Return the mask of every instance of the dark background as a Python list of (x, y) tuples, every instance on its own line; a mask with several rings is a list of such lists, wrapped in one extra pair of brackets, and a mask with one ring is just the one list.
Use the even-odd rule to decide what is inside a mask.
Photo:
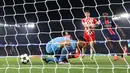
[[(90, 10), (91, 12), (91, 17), (97, 18), (101, 17), (103, 12), (108, 12), (110, 17), (111, 16), (116, 15), (127, 12), (129, 13), (130, 11), (129, 6), (130, 8), (130, 4), (128, 1), (130, 0), (0, 0), (0, 25), (6, 25), (4, 24), (13, 25), (19, 25), (22, 27), (8, 26), (4, 27), (0, 26), (0, 41), (1, 47), (0, 55), (17, 55), (25, 53), (32, 54), (39, 54), (43, 51), (45, 46), (44, 44), (51, 40), (53, 38), (64, 35), (64, 31), (68, 31), (72, 36), (74, 40), (78, 37), (82, 37), (83, 35), (83, 27), (81, 23), (81, 19), (84, 18), (83, 10)], [(115, 21), (117, 25), (118, 25), (122, 28), (126, 35), (127, 35), (125, 40), (129, 40), (130, 39), (130, 35), (129, 30), (130, 32), (130, 24), (129, 22), (130, 18), (126, 19), (127, 18), (123, 18)], [(108, 53), (108, 52), (104, 44), (100, 44), (96, 44), (95, 48), (98, 54), (99, 53)], [(96, 33), (96, 41), (105, 41), (105, 39), (102, 34), (100, 29), (99, 29), (95, 31)], [(34, 23), (35, 27), (33, 28), (23, 27), (20, 25), (24, 25), (30, 23), (28, 22)], [(14, 53), (14, 54), (11, 53), (15, 52)], [(22, 44), (24, 45), (19, 45)]]

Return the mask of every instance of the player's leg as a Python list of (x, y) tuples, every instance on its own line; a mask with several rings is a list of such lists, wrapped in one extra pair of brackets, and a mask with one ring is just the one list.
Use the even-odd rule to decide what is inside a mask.
[[(67, 63), (68, 61), (68, 54), (70, 53), (69, 49), (70, 51), (72, 47), (70, 46), (65, 46), (67, 47), (63, 47), (61, 51), (61, 54), (59, 60), (59, 64), (69, 64)], [(66, 63), (65, 61), (66, 59)]]
[(111, 34), (109, 33), (108, 29), (104, 29), (103, 31), (106, 41), (107, 41), (106, 44), (108, 48), (108, 51), (110, 51), (110, 54), (114, 55), (115, 52), (113, 42), (112, 44), (112, 39), (113, 39)]
[[(117, 34), (112, 36), (114, 37), (111, 39), (116, 40), (118, 41), (114, 43), (116, 44), (115, 45), (117, 46), (117, 50), (118, 49), (120, 54), (119, 54), (122, 58), (123, 62), (124, 60), (123, 54), (124, 52), (123, 48), (124, 48), (119, 40), (120, 40), (118, 35)], [(119, 55), (115, 54), (114, 59), (115, 60), (117, 59), (115, 58)]]
[[(123, 54), (124, 50), (122, 49), (125, 47), (122, 46), (120, 41), (118, 40), (120, 40), (118, 35), (116, 34), (114, 35), (112, 35), (110, 36), (111, 40), (116, 41), (112, 43), (117, 47), (115, 47), (113, 48), (114, 55), (113, 59), (114, 61), (118, 60), (118, 55), (120, 55), (122, 57), (122, 61), (124, 61)], [(117, 54), (116, 51), (117, 51), (119, 50), (119, 54)], [(115, 48), (116, 48), (118, 49), (116, 50)]]
[(48, 55), (50, 54), (51, 50), (51, 43), (47, 43), (46, 46), (45, 50), (43, 52), (42, 58), (45, 63), (48, 63), (47, 56)]
[[(115, 45), (114, 49), (113, 47), (114, 55), (113, 59), (114, 61), (119, 60), (117, 52), (119, 50), (121, 50), (121, 48), (119, 44), (119, 42), (114, 42), (113, 44)], [(116, 50), (116, 48), (117, 48), (117, 49)], [(121, 53), (120, 52), (120, 54), (121, 54)]]
[(67, 47), (63, 47), (65, 48), (62, 48), (61, 53), (59, 60), (59, 64), (65, 64), (64, 60), (67, 59)]
[(113, 59), (114, 61), (118, 60), (118, 57), (116, 53), (117, 51), (115, 45), (117, 46), (115, 42), (113, 41), (115, 41), (119, 38), (114, 36), (116, 35), (112, 35), (107, 32), (105, 34), (107, 42), (107, 44), (106, 42), (108, 49), (109, 47), (110, 53), (114, 56)]
[[(111, 54), (114, 56), (113, 59), (115, 61), (119, 59), (116, 53), (116, 49), (117, 47), (114, 46), (115, 45), (119, 47), (118, 43), (117, 42), (114, 42), (115, 40), (113, 40), (113, 35), (112, 36), (106, 37), (107, 40), (107, 45), (109, 49)], [(115, 44), (113, 45), (113, 44)]]
[(114, 48), (113, 42), (112, 41), (110, 37), (106, 36), (106, 38), (107, 42), (106, 42), (108, 49), (109, 47), (110, 53), (111, 54), (114, 56), (116, 52)]
[[(119, 43), (121, 42), (116, 42), (117, 48), (119, 50), (119, 54), (115, 55), (117, 56), (121, 56), (122, 60), (124, 60), (123, 53), (124, 53), (123, 46)], [(115, 56), (114, 57), (115, 59)]]
[(125, 59), (123, 55), (124, 55), (125, 49), (127, 49), (127, 44), (126, 46), (127, 42), (128, 41), (124, 41), (121, 43), (122, 42), (117, 42), (117, 44), (119, 51), (119, 56), (121, 56), (123, 63), (125, 60)]
[(113, 45), (112, 41), (110, 37), (106, 37), (107, 43), (106, 43), (109, 49), (113, 50)]
[(128, 52), (127, 49), (128, 48), (127, 43), (128, 45), (127, 41), (122, 41), (124, 42), (120, 43), (121, 49), (120, 47), (121, 58), (122, 56), (122, 61), (125, 61), (124, 55), (126, 54), (123, 54)]
[(84, 37), (86, 41), (86, 43), (89, 43), (90, 47), (90, 60), (93, 60), (93, 58), (95, 51), (94, 47), (95, 41), (94, 43), (95, 38), (95, 34), (93, 33), (94, 34), (84, 36)]
[[(65, 51), (67, 50), (63, 49), (64, 50), (60, 49), (62, 50), (57, 52), (59, 52), (57, 55), (55, 51), (54, 53), (56, 54), (52, 54), (54, 55), (54, 57), (46, 58), (45, 61), (46, 63), (51, 62), (55, 62), (56, 63), (61, 62), (61, 60), (59, 60), (60, 58), (61, 55), (62, 57), (62, 53), (63, 55), (64, 57), (66, 53)], [(65, 64), (68, 63), (68, 58), (63, 58), (62, 61), (62, 65), (64, 62)], [(64, 52), (64, 54), (62, 52), (61, 54), (61, 51)]]
[(91, 53), (90, 60), (93, 60), (94, 55), (96, 52), (94, 48), (95, 41), (94, 43), (95, 39), (95, 33), (94, 33), (90, 35), (89, 38), (90, 50), (90, 55)]
[(59, 60), (59, 57), (57, 56), (58, 57), (49, 58), (44, 55), (58, 55), (59, 52), (60, 51), (58, 47), (57, 48), (55, 44), (50, 44), (49, 42), (46, 46), (46, 54), (43, 54), (43, 59), (47, 64), (50, 60), (52, 62), (56, 62), (56, 64)]
[(94, 41), (90, 41), (90, 60), (93, 60), (94, 54), (96, 53), (94, 47)]
[(58, 63), (59, 61), (59, 57), (54, 57), (50, 58), (46, 58), (46, 61), (44, 60), (46, 63), (51, 62), (53, 62)]
[(48, 55), (46, 51), (47, 50), (44, 50), (42, 56), (41, 57), (45, 63), (47, 63), (49, 62), (45, 59), (47, 59), (47, 55)]
[[(122, 54), (125, 55), (127, 55), (128, 51), (128, 46), (126, 44), (129, 44), (127, 42), (126, 43), (123, 47), (123, 50), (120, 51), (124, 53)], [(125, 61), (125, 59), (123, 55), (122, 60), (123, 61)]]

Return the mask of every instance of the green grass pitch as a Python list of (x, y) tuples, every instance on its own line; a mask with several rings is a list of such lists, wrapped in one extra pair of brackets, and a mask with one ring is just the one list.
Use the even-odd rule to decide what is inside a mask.
[(111, 56), (107, 57), (109, 56), (97, 56), (95, 57), (95, 61), (91, 62), (89, 59), (89, 56), (86, 56), (83, 60), (79, 58), (75, 59), (69, 59), (70, 64), (68, 65), (59, 65), (55, 63), (49, 62), (49, 64), (45, 64), (40, 58), (33, 58), (32, 56), (31, 61), (31, 62), (27, 64), (25, 64), (25, 65), (19, 62), (19, 58), (14, 57), (10, 57), (0, 58), (0, 73), (130, 73), (129, 65), (130, 63), (130, 56), (127, 56), (125, 57), (127, 62), (122, 62), (121, 58), (120, 57), (118, 61), (113, 61)]

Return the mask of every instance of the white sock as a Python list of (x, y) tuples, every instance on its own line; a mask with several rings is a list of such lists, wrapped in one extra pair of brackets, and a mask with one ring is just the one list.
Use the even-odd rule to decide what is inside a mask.
[(114, 54), (114, 56), (117, 56), (117, 54)]
[(93, 56), (93, 49), (90, 48), (90, 52), (92, 58)]

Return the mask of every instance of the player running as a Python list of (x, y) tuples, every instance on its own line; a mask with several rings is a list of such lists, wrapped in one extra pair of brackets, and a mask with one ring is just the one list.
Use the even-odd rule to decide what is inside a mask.
[[(122, 36), (125, 38), (126, 35), (124, 33), (121, 28), (118, 27), (118, 25), (114, 24), (113, 20), (111, 19), (113, 18), (108, 18), (108, 13), (103, 13), (103, 18), (100, 19), (102, 25), (104, 29), (103, 28), (103, 32), (108, 42), (107, 43), (109, 48), (112, 49), (114, 53), (115, 53), (114, 47), (113, 43), (114, 45), (113, 41), (115, 41), (116, 47), (117, 45), (120, 49), (120, 51), (122, 54), (121, 53), (122, 61), (124, 61), (123, 54), (123, 50), (120, 45), (118, 39), (119, 41), (119, 37), (115, 31), (117, 30), (114, 28), (118, 28), (116, 29), (120, 31), (118, 32), (121, 32)], [(113, 60), (114, 58), (114, 61), (118, 60), (118, 56), (115, 54)]]
[(94, 49), (94, 47), (95, 41), (94, 43), (95, 39), (95, 34), (94, 30), (96, 26), (96, 24), (100, 24), (99, 23), (95, 18), (91, 18), (90, 15), (90, 11), (86, 10), (84, 14), (85, 14), (85, 18), (82, 19), (82, 23), (84, 27), (84, 36), (83, 36), (86, 41), (90, 46), (90, 51), (91, 57), (90, 55), (90, 60), (93, 60), (93, 54), (96, 53)]
[[(43, 60), (47, 63), (50, 61), (55, 62), (61, 64), (69, 64), (67, 62), (69, 53), (71, 53), (75, 52), (76, 48), (81, 49), (85, 49), (86, 45), (86, 42), (82, 41), (78, 41), (72, 40), (68, 38), (62, 37), (58, 37), (56, 38), (55, 38), (50, 41), (46, 44), (46, 52), (48, 53), (43, 53)], [(46, 58), (45, 55), (53, 55), (56, 57), (54, 58)]]

